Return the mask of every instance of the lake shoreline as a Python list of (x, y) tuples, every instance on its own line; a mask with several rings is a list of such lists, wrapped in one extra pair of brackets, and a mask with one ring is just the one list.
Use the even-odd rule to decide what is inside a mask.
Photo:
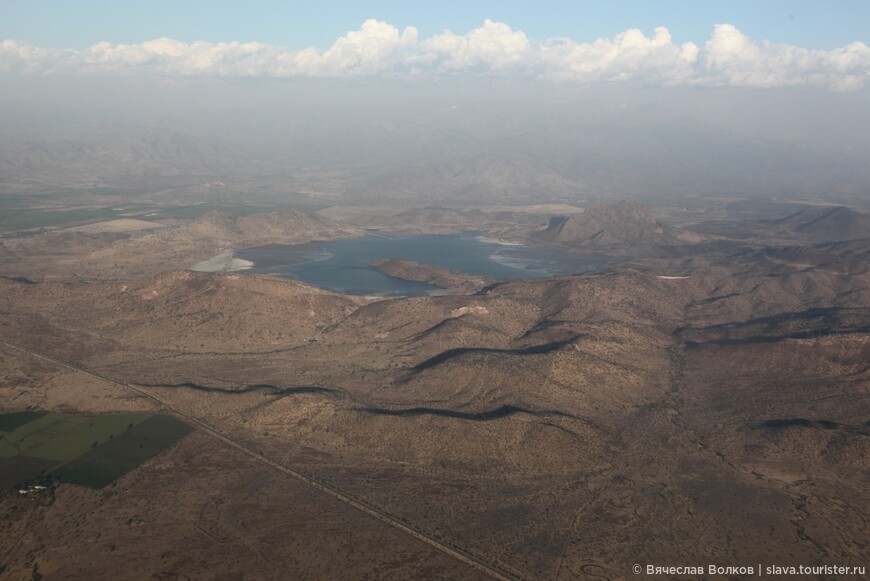
[[(491, 281), (536, 278), (577, 274), (599, 269), (605, 264), (601, 258), (580, 256), (557, 250), (538, 247), (482, 236), (480, 230), (455, 234), (436, 234), (387, 237), (380, 235), (343, 240), (313, 242), (297, 245), (270, 245), (239, 250), (236, 257), (253, 263), (250, 271), (278, 275), (336, 292), (357, 295), (429, 295), (440, 286), (450, 287), (454, 282), (464, 281), (457, 288), (470, 288), (468, 281), (475, 279)], [(388, 273), (376, 267), (390, 261)], [(433, 284), (429, 281), (452, 274)]]

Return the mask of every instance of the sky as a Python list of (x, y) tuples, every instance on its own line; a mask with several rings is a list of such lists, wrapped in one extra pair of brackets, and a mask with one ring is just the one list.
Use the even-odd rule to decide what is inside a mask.
[(99, 42), (137, 43), (163, 36), (187, 42), (255, 41), (297, 49), (311, 47), (325, 49), (348, 31), (356, 29), (367, 19), (385, 20), (398, 27), (414, 26), (426, 37), (448, 30), (461, 34), (480, 26), (485, 19), (503, 22), (537, 40), (562, 36), (584, 41), (613, 36), (629, 28), (638, 28), (648, 33), (660, 25), (668, 28), (677, 41), (703, 43), (716, 23), (731, 23), (750, 37), (815, 49), (832, 49), (858, 40), (867, 42), (870, 3), (865, 0), (726, 0), (695, 1), (681, 0), (586, 2), (567, 0), (533, 3), (508, 0), (443, 0), (439, 2), (410, 2), (406, 0), (304, 2), (280, 0), (246, 2), (211, 0), (1, 0), (0, 38), (19, 40), (42, 47), (82, 49)]
[(423, 3), (415, 2), (242, 2), (96, 0), (60, 1), (32, 0), (2, 0), (3, 16), (0, 20), (0, 72), (35, 74), (124, 73), (187, 77), (276, 78), (471, 75), (515, 75), (568, 83), (635, 81), (649, 84), (754, 87), (810, 86), (840, 91), (862, 89), (870, 80), (870, 48), (866, 45), (870, 6), (866, 0), (689, 2), (677, 0), (592, 3), (562, 1), (538, 3), (500, 1)]

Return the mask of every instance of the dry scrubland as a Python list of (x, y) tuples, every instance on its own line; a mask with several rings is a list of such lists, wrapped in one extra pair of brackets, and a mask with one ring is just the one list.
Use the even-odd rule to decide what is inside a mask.
[(289, 575), (300, 578), (385, 578), (478, 579), (486, 576), (384, 524), (250, 459), (242, 453), (223, 446), (201, 433), (191, 434), (172, 449), (100, 491), (74, 486), (60, 486), (51, 504), (5, 498), (0, 503), (2, 513), (0, 543), (7, 578), (29, 578), (34, 570), (48, 578), (98, 579), (230, 578), (286, 579)]
[(10, 237), (0, 240), (0, 268), (25, 277), (41, 279), (98, 278), (122, 279), (127, 277), (155, 274), (173, 268), (182, 269), (211, 258), (226, 250), (272, 243), (295, 243), (355, 236), (363, 232), (360, 228), (334, 222), (326, 218), (298, 210), (285, 208), (264, 215), (240, 217), (217, 211), (213, 211), (189, 222), (176, 226), (152, 229), (99, 227), (95, 225)]
[[(0, 279), (0, 340), (79, 364), (107, 378), (134, 385), (266, 456), (347, 492), (529, 579), (625, 578), (633, 564), (865, 564), (868, 560), (870, 360), (870, 275), (853, 253), (825, 251), (825, 263), (807, 267), (782, 247), (761, 250), (715, 238), (688, 247), (633, 206), (629, 224), (598, 240), (642, 243), (650, 236), (667, 236), (664, 252), (595, 274), (499, 284), (475, 292), (371, 302), (258, 275), (172, 271), (114, 280), (28, 282)], [(42, 506), (5, 498), (1, 550), (11, 570), (90, 577), (97, 563), (116, 574), (273, 577), (468, 578), (477, 571), (199, 432), (101, 492), (61, 486), (53, 504)], [(97, 411), (159, 411), (161, 406), (118, 385), (64, 368), (0, 344), (0, 408)], [(612, 221), (613, 213), (596, 211), (589, 220)]]

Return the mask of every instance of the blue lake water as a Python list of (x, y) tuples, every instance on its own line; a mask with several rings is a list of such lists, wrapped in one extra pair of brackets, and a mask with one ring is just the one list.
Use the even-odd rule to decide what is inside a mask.
[(438, 292), (439, 288), (425, 283), (407, 281), (386, 275), (369, 266), (370, 261), (378, 259), (401, 258), (444, 267), (455, 271), (501, 279), (533, 278), (579, 273), (599, 268), (605, 263), (601, 258), (587, 257), (542, 248), (486, 242), (479, 232), (468, 232), (460, 234), (438, 235), (390, 236), (372, 234), (361, 238), (290, 245), (275, 244), (238, 251), (234, 256), (254, 263), (252, 271), (280, 275), (320, 287), (344, 293), (365, 295), (369, 294), (412, 295)]

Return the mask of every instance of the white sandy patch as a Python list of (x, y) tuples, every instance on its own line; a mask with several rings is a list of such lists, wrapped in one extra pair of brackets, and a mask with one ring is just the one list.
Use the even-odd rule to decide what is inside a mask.
[(226, 270), (229, 272), (234, 272), (244, 270), (248, 270), (254, 266), (254, 262), (242, 259), (237, 258), (233, 258), (230, 262), (229, 266)]
[(448, 318), (457, 318), (466, 315), (470, 314), (479, 315), (485, 315), (489, 314), (488, 308), (481, 306), (465, 306), (456, 309), (452, 311), (448, 314)]
[(231, 272), (249, 269), (254, 266), (253, 262), (233, 257), (233, 250), (227, 250), (212, 258), (194, 265), (189, 270), (196, 272)]
[(490, 237), (483, 236), (479, 236), (474, 239), (480, 242), (487, 244), (492, 244), (506, 246), (524, 246), (522, 243), (509, 241), (504, 240)]
[(673, 276), (657, 275), (657, 278), (665, 280), (674, 280), (687, 279), (690, 277), (688, 276)]
[(61, 230), (67, 232), (74, 232), (94, 234), (99, 233), (117, 233), (139, 231), (157, 229), (166, 227), (166, 225), (148, 221), (133, 219), (117, 219), (68, 228)]

